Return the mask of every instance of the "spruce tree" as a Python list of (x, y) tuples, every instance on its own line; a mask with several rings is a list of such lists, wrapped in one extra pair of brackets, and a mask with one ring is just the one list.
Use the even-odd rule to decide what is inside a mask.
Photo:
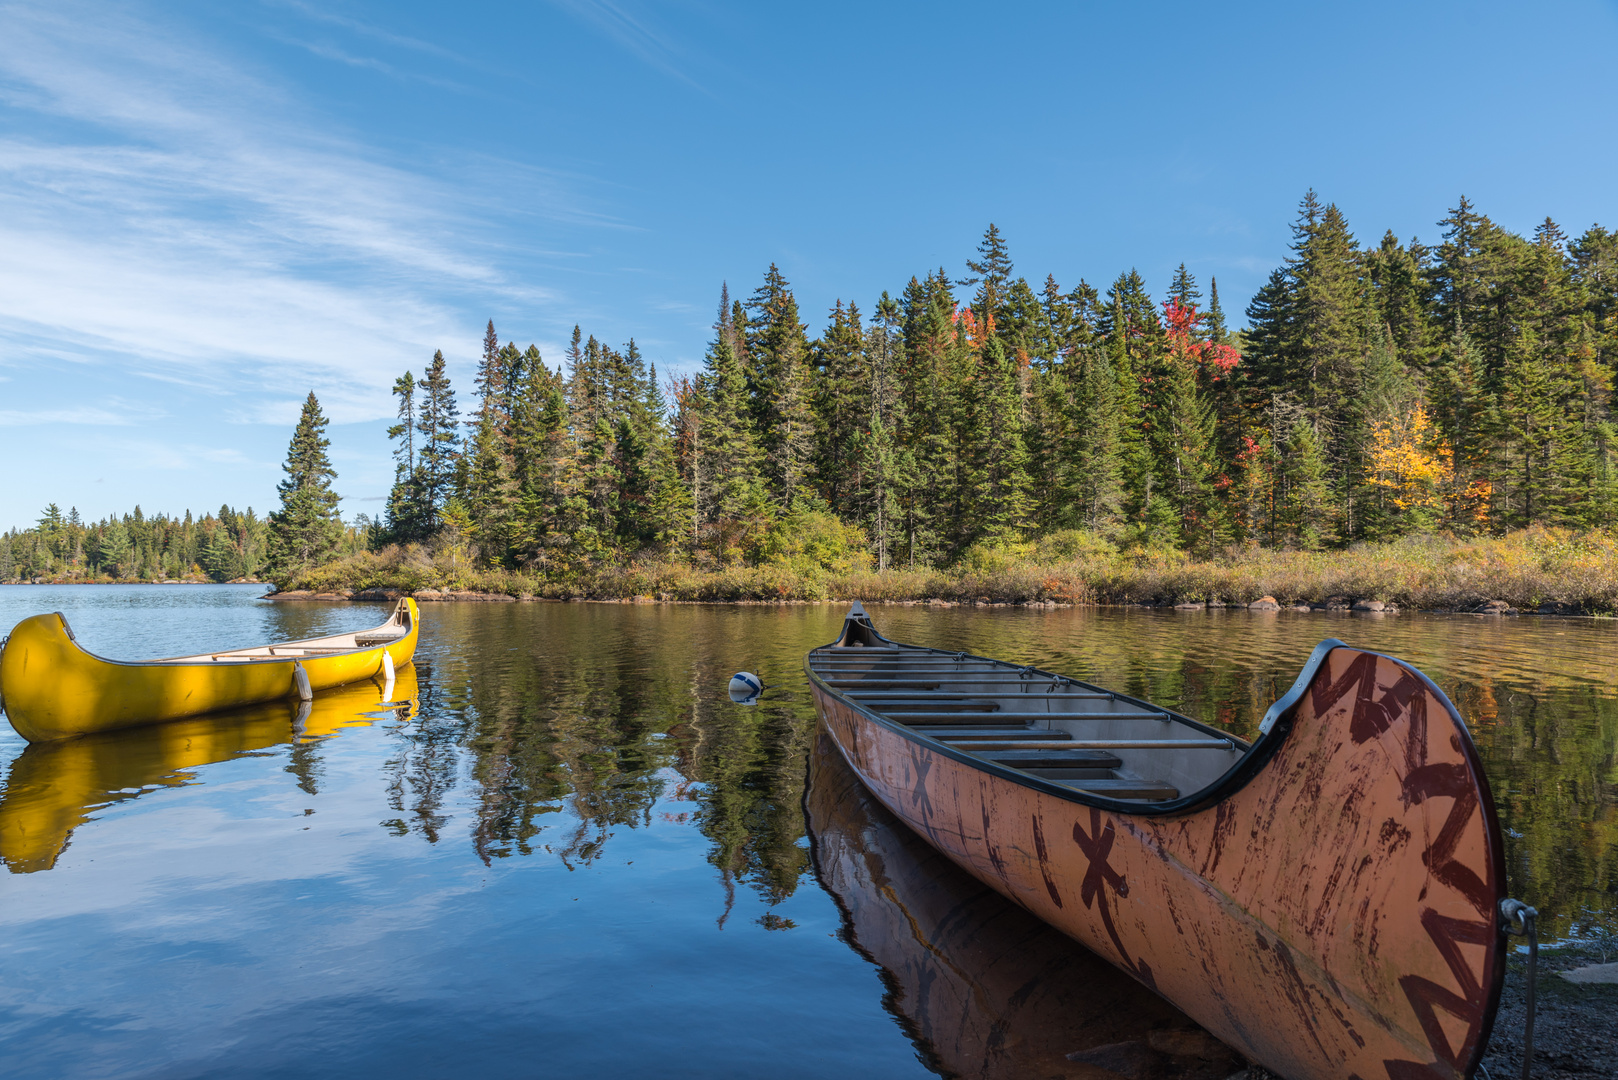
[(912, 465), (910, 472), (901, 474), (899, 491), (903, 560), (909, 566), (929, 563), (941, 550), (953, 519), (949, 503), (941, 496), (953, 487), (955, 451), (951, 432), (956, 394), (950, 375), (951, 353), (955, 346), (954, 299), (947, 276), (941, 270), (922, 281), (912, 277), (899, 304), (904, 328), (894, 376), (897, 399), (906, 423), (897, 433), (901, 452)]
[(1209, 341), (1219, 345), (1226, 344), (1229, 336), (1225, 318), (1220, 302), (1216, 278), (1210, 276), (1210, 287), (1209, 302), (1206, 312), (1206, 333)]
[(812, 401), (817, 420), (818, 446), (815, 468), (822, 496), (835, 513), (848, 517), (858, 516), (854, 506), (860, 481), (855, 440), (868, 420), (870, 406), (867, 397), (870, 383), (861, 316), (856, 304), (844, 305), (839, 299), (834, 306), (825, 334), (812, 346), (815, 376)]
[(1010, 283), (1013, 266), (1006, 242), (995, 225), (990, 223), (977, 249), (978, 259), (965, 262), (970, 275), (955, 283), (963, 288), (978, 287), (972, 304), (980, 321), (996, 313), (1005, 297)]
[(1109, 362), (1117, 381), (1114, 403), (1122, 419), (1117, 456), (1125, 517), (1137, 523), (1143, 521), (1157, 491), (1150, 440), (1157, 423), (1155, 389), (1161, 373), (1157, 369), (1165, 350), (1165, 336), (1155, 307), (1138, 272), (1132, 270), (1118, 278), (1110, 289), (1097, 329), (1106, 341)]
[(1001, 543), (1022, 538), (1031, 524), (1028, 465), (1019, 397), (1017, 364), (991, 326), (986, 327), (964, 397), (962, 454), (965, 517), (960, 531), (962, 544), (978, 541)]
[(722, 292), (720, 316), (699, 383), (698, 427), (699, 443), (695, 451), (693, 486), (700, 542), (724, 562), (741, 560), (761, 540), (770, 518), (760, 469), (761, 457), (752, 423), (744, 375), (734, 347), (738, 341), (727, 289)]
[(442, 352), (437, 350), (417, 386), (422, 398), (417, 412), (417, 431), (421, 438), (416, 452), (420, 478), (420, 522), (423, 535), (432, 535), (440, 528), (444, 506), (452, 494), (460, 460), (460, 441), (457, 404)]
[(283, 584), (303, 572), (333, 557), (343, 533), (338, 508), (340, 498), (330, 485), (336, 474), (326, 453), (330, 443), (325, 434), (328, 423), (312, 390), (303, 406), (283, 467), (287, 478), (277, 485), (282, 507), (270, 516), (268, 567), (277, 582)]
[(1330, 544), (1335, 538), (1332, 523), (1331, 491), (1328, 476), (1328, 466), (1321, 441), (1306, 418), (1300, 416), (1288, 431), (1279, 458), (1278, 478), (1282, 499), (1279, 515), (1283, 543), (1310, 551)]
[(397, 414), (398, 423), (387, 428), (388, 439), (394, 441), (395, 477), (385, 509), (386, 526), (383, 539), (398, 543), (416, 542), (424, 538), (427, 532), (422, 473), (415, 453), (415, 438), (417, 431), (416, 381), (413, 374), (408, 371), (394, 383), (393, 392), (398, 401)]
[(745, 333), (750, 413), (758, 435), (770, 500), (784, 513), (791, 511), (800, 494), (807, 490), (812, 480), (817, 446), (815, 416), (810, 399), (810, 347), (790, 285), (772, 262), (761, 285), (747, 303), (748, 320)]
[(1177, 268), (1169, 290), (1169, 296), (1183, 308), (1192, 308), (1200, 305), (1201, 294), (1196, 285), (1195, 277), (1188, 270), (1183, 261)]

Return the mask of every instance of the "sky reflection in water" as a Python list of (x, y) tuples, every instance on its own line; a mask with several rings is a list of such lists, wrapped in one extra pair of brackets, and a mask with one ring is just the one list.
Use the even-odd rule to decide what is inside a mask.
[[(803, 795), (816, 732), (800, 665), (805, 650), (832, 637), (842, 609), (538, 604), (426, 605), (419, 660), (386, 709), (373, 683), (323, 696), (296, 744), (283, 707), (28, 750), (7, 728), (0, 740), (8, 780), (0, 805), (0, 1019), (0, 1047), (12, 1076), (334, 1075), (387, 1070), (401, 1076), (578, 1074), (899, 1076), (982, 1067), (994, 1031), (998, 1068), (1062, 1070), (1064, 1044), (1035, 1007), (998, 1014), (993, 987), (1026, 972), (1085, 1022), (1068, 1049), (1180, 1030), (1184, 1018), (1116, 1007), (1133, 989), (1077, 949), (1014, 923), (1020, 912), (937, 870), (820, 755), (810, 795), (822, 877), (813, 868)], [(1401, 656), (1432, 674), (1475, 727), (1507, 828), (1513, 891), (1550, 910), (1559, 931), (1582, 909), (1614, 907), (1617, 626), (1593, 621), (949, 609), (874, 608), (877, 625), (892, 637), (1032, 662), (1146, 697), (1246, 735), (1318, 640), (1329, 635)], [(386, 605), (265, 605), (241, 587), (0, 588), (0, 624), (40, 610), (63, 610), (86, 648), (124, 660), (361, 627), (384, 619)], [(926, 911), (960, 889), (982, 931), (962, 938), (927, 928)], [(769, 687), (755, 708), (732, 705), (725, 684), (740, 669), (758, 672)], [(1158, 1056), (1164, 1075), (1197, 1076), (1210, 1062)], [(1085, 1003), (1049, 972), (1076, 969), (1095, 994)], [(1002, 939), (991, 963), (972, 949)], [(1026, 958), (1004, 940), (1035, 941)]]

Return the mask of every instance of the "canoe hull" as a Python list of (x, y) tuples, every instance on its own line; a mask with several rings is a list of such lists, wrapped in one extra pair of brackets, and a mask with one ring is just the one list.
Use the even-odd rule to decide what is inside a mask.
[(1487, 1041), (1505, 967), (1498, 903), (1504, 891), (1504, 862), (1492, 802), (1467, 731), (1447, 699), (1426, 678), (1392, 659), (1339, 646), (1314, 657), (1280, 720), (1255, 750), (1274, 754), (1233, 789), (1197, 809), (1164, 815), (1131, 811), (1035, 780), (1021, 783), (981, 769), (845, 699), (810, 672), (819, 714), (844, 758), (883, 804), (967, 871), (1154, 989), (1228, 1044), (1291, 1080), (1470, 1077)]
[(384, 670), (384, 653), (391, 657), (395, 670), (411, 662), (417, 642), (419, 617), (414, 601), (407, 599), (408, 629), (404, 635), (384, 645), (293, 659), (257, 659), (241, 662), (128, 663), (101, 658), (80, 648), (59, 613), (34, 616), (17, 624), (0, 653), (0, 684), (6, 716), (19, 734), (33, 743), (166, 721), (286, 698), (295, 695), (295, 666), (301, 665), (314, 692), (380, 676)]

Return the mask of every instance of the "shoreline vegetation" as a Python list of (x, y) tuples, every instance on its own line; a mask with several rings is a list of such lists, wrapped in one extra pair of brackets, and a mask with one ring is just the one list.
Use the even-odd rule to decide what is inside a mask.
[(377, 600), (412, 594), (419, 600), (569, 600), (626, 602), (799, 603), (860, 600), (866, 603), (1071, 606), (1076, 605), (1387, 611), (1410, 610), (1610, 616), (1618, 612), (1618, 535), (1600, 530), (1532, 529), (1490, 538), (1422, 536), (1325, 552), (1245, 548), (1214, 559), (1197, 559), (1172, 550), (1131, 554), (1084, 534), (1062, 534), (1013, 549), (978, 550), (955, 567), (873, 570), (856, 558), (817, 564), (801, 560), (700, 569), (688, 563), (648, 560), (551, 579), (528, 573), (479, 567), (462, 546), (397, 545), (349, 556), (296, 576), (271, 598), (283, 600)]

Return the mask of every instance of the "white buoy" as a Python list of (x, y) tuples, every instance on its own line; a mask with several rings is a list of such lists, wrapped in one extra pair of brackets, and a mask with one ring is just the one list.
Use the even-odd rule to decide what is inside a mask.
[(386, 702), (392, 700), (392, 694), (395, 682), (395, 668), (390, 654), (384, 650), (382, 669), (384, 677), (384, 684), (382, 690), (382, 700)]
[(763, 688), (761, 680), (754, 674), (745, 671), (734, 674), (731, 678), (729, 685), (729, 690), (732, 696), (740, 696), (745, 697), (757, 695)]

